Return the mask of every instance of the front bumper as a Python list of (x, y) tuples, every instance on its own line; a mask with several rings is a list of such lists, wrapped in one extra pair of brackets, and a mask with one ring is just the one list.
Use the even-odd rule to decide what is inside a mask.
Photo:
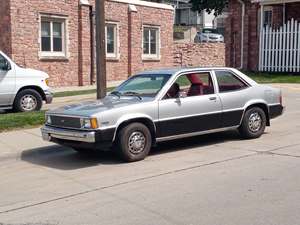
[(102, 150), (112, 146), (113, 142), (113, 138), (115, 133), (115, 128), (103, 130), (85, 131), (87, 130), (77, 130), (62, 128), (53, 127), (46, 125), (40, 129), (41, 131), (43, 140), (56, 143), (62, 145), (70, 147), (83, 148), (94, 149), (98, 149)]
[(53, 100), (53, 93), (48, 90), (46, 90), (45, 92), (44, 90), (45, 96), (45, 100), (46, 104), (51, 104)]
[(41, 131), (43, 140), (47, 141), (51, 141), (54, 139), (59, 139), (63, 140), (74, 141), (90, 143), (94, 143), (96, 142), (95, 131), (80, 131), (64, 129), (60, 128), (56, 128), (47, 126), (45, 126), (41, 128)]

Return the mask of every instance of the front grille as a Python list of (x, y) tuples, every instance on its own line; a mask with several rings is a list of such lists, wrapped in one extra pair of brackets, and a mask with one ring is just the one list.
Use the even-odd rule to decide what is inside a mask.
[(51, 125), (54, 126), (68, 128), (81, 128), (81, 125), (80, 118), (69, 117), (59, 116), (50, 116), (51, 118)]

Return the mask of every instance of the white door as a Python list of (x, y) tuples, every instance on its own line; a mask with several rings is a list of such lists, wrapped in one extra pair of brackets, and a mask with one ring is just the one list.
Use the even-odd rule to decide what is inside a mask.
[(15, 94), (15, 78), (16, 80), (14, 69), (12, 65), (10, 63), (4, 56), (0, 54), (0, 106), (4, 107), (7, 106), (11, 106), (13, 103), (13, 98)]

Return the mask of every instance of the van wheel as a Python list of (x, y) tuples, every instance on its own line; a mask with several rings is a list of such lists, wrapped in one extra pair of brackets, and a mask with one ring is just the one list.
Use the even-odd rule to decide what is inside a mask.
[(41, 109), (43, 101), (41, 95), (36, 91), (32, 89), (26, 89), (21, 91), (17, 94), (17, 95), (14, 102), (14, 110), (18, 112), (24, 112), (37, 111)]
[(242, 137), (249, 139), (256, 138), (260, 137), (263, 133), (265, 129), (266, 125), (266, 117), (265, 113), (261, 108), (257, 107), (253, 107), (246, 111), (243, 118), (241, 126), (239, 127), (239, 131)]
[(114, 147), (117, 152), (121, 158), (127, 162), (133, 162), (142, 160), (149, 154), (151, 147), (152, 143), (151, 134), (149, 130), (144, 124), (140, 123), (132, 123), (122, 128), (118, 133), (116, 143)]

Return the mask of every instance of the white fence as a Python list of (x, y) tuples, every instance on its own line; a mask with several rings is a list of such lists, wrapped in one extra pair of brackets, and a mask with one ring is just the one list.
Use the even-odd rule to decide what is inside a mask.
[(259, 67), (259, 71), (274, 72), (300, 72), (300, 23), (293, 19), (278, 29), (274, 29), (271, 27), (267, 26), (263, 28), (260, 36)]

